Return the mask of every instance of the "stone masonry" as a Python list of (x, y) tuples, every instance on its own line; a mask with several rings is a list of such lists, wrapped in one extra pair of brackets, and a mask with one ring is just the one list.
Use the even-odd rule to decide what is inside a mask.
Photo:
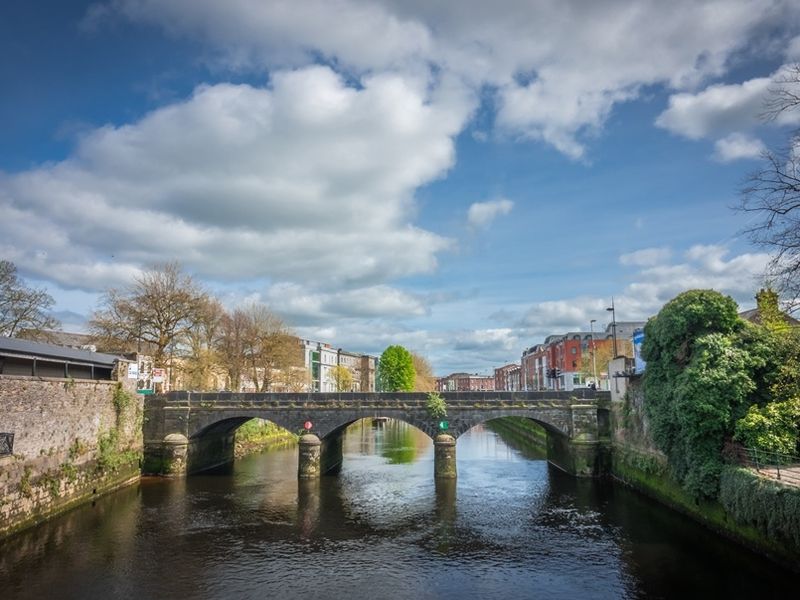
[(141, 449), (142, 402), (125, 381), (80, 380), (0, 375), (0, 432), (14, 433), (13, 455), (0, 457), (0, 537), (44, 519), (84, 500), (138, 478)]
[[(231, 461), (235, 429), (254, 416), (265, 419), (296, 433), (302, 432), (304, 422), (311, 421), (313, 434), (322, 441), (321, 472), (334, 471), (341, 458), (329, 455), (341, 446), (335, 442), (347, 426), (361, 418), (386, 417), (397, 419), (415, 426), (433, 438), (439, 433), (438, 420), (429, 419), (426, 408), (427, 395), (422, 393), (262, 394), (174, 392), (166, 395), (147, 398), (145, 405), (144, 441), (144, 472), (177, 475), (199, 471)], [(608, 440), (608, 393), (586, 389), (569, 392), (459, 392), (441, 394), (448, 406), (448, 434), (456, 438), (474, 426), (494, 418), (513, 416), (529, 418), (543, 425), (552, 439), (550, 461), (569, 472), (581, 476), (601, 475), (603, 468), (603, 446)]]

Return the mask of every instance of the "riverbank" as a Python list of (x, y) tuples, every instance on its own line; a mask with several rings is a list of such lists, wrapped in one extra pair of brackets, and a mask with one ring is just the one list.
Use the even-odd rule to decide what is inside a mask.
[(248, 455), (296, 444), (300, 437), (268, 421), (261, 419), (252, 419), (241, 426), (236, 432), (234, 454), (237, 459)]
[(795, 571), (800, 572), (800, 489), (784, 485), (760, 476), (750, 470), (731, 465), (725, 467), (721, 477), (719, 500), (700, 501), (690, 496), (672, 476), (665, 456), (654, 447), (649, 432), (649, 424), (643, 409), (643, 393), (641, 387), (634, 382), (621, 400), (612, 402), (611, 417), (612, 440), (610, 477), (691, 518), (725, 537), (743, 545)]

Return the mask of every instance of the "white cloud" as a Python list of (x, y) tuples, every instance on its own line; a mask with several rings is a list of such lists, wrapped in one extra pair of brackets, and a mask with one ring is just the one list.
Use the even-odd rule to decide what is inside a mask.
[(669, 99), (669, 107), (657, 117), (656, 125), (677, 134), (693, 139), (701, 139), (753, 127), (759, 122), (759, 116), (763, 111), (763, 103), (772, 81), (770, 77), (752, 79), (740, 84), (713, 85), (698, 93), (682, 93), (672, 95)]
[(670, 248), (648, 248), (621, 255), (619, 260), (622, 265), (629, 266), (652, 266), (669, 260), (672, 254)]
[(509, 214), (513, 207), (513, 202), (507, 199), (499, 199), (490, 201), (473, 203), (468, 209), (467, 218), (469, 224), (474, 227), (487, 227), (497, 216)]
[(438, 255), (451, 242), (412, 224), (414, 190), (442, 175), (454, 164), (454, 137), (462, 128), (469, 110), (454, 111), (453, 100), (443, 105), (428, 96), (425, 82), (391, 75), (364, 76), (359, 88), (349, 87), (327, 67), (274, 73), (270, 88), (223, 84), (198, 88), (189, 100), (156, 110), (135, 123), (119, 127), (105, 126), (86, 135), (68, 160), (12, 175), (0, 175), (0, 251), (27, 272), (69, 286), (96, 289), (125, 279), (143, 264), (177, 258), (191, 271), (212, 279), (258, 278), (325, 283), (331, 287), (366, 286), (435, 269)]
[(787, 111), (780, 114), (773, 120), (765, 121), (765, 104), (770, 96), (770, 90), (775, 88), (785, 75), (785, 65), (768, 77), (755, 78), (736, 84), (716, 84), (696, 93), (681, 93), (670, 96), (668, 108), (657, 117), (656, 125), (679, 135), (695, 140), (706, 138), (716, 139), (713, 158), (719, 162), (728, 162), (740, 159), (758, 158), (765, 148), (763, 142), (747, 132), (766, 122), (775, 125), (786, 125), (795, 126), (800, 124), (800, 114), (793, 111)]
[(434, 65), (436, 72), (468, 84), (474, 90), (473, 105), (478, 101), (477, 91), (485, 85), (496, 91), (497, 125), (511, 135), (543, 140), (573, 158), (585, 155), (585, 137), (599, 131), (616, 104), (638, 97), (642, 87), (661, 83), (680, 91), (724, 73), (731, 55), (741, 49), (763, 24), (789, 23), (798, 13), (796, 5), (768, 0), (677, 0), (673, 2), (566, 1), (524, 2), (517, 0), (501, 0), (490, 5), (482, 0), (442, 3), (402, 0), (371, 2), (360, 0), (269, 2), (258, 0), (232, 0), (223, 4), (213, 0), (116, 0), (92, 11), (86, 19), (96, 25), (111, 13), (139, 22), (156, 25), (175, 35), (190, 35), (205, 41), (216, 50), (218, 59), (233, 69), (298, 66), (322, 55), (340, 68), (358, 73), (387, 71), (421, 74)]
[(269, 287), (264, 296), (259, 299), (265, 302), (278, 313), (291, 320), (304, 323), (317, 322), (329, 322), (347, 318), (368, 319), (379, 318), (393, 320), (426, 315), (427, 311), (424, 299), (390, 286), (381, 285), (331, 292), (310, 287), (295, 283), (279, 283)]
[(750, 159), (759, 158), (766, 150), (765, 146), (761, 140), (741, 133), (733, 133), (726, 137), (719, 140), (715, 143), (715, 149), (713, 157), (717, 161), (725, 163), (741, 159)]
[[(649, 265), (639, 263), (643, 268), (633, 276), (634, 281), (627, 285), (621, 294), (615, 295), (616, 318), (621, 321), (634, 320), (644, 320), (656, 314), (664, 304), (682, 292), (691, 289), (713, 289), (732, 296), (740, 305), (750, 306), (753, 302), (753, 294), (758, 288), (771, 256), (764, 253), (746, 253), (731, 257), (727, 248), (721, 245), (695, 245), (684, 253), (682, 262), (667, 264), (660, 260)], [(519, 323), (531, 340), (530, 344), (540, 343), (546, 335), (574, 330), (588, 330), (590, 319), (596, 319), (605, 326), (610, 298), (579, 297), (537, 303), (530, 307)]]

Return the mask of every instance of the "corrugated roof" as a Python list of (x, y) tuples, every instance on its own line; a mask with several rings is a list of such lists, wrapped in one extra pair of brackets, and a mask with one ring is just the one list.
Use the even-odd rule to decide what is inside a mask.
[(16, 338), (0, 336), (0, 355), (23, 356), (33, 356), (64, 361), (85, 363), (106, 366), (111, 366), (123, 357), (114, 355), (94, 352)]

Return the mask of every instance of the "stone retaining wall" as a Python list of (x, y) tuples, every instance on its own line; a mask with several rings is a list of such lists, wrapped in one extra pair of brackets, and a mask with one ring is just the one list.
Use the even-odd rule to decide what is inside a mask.
[(138, 479), (142, 444), (142, 401), (128, 381), (81, 380), (16, 376), (0, 376), (0, 432), (14, 433), (13, 455), (0, 458), (0, 538), (44, 520), (74, 505)]

